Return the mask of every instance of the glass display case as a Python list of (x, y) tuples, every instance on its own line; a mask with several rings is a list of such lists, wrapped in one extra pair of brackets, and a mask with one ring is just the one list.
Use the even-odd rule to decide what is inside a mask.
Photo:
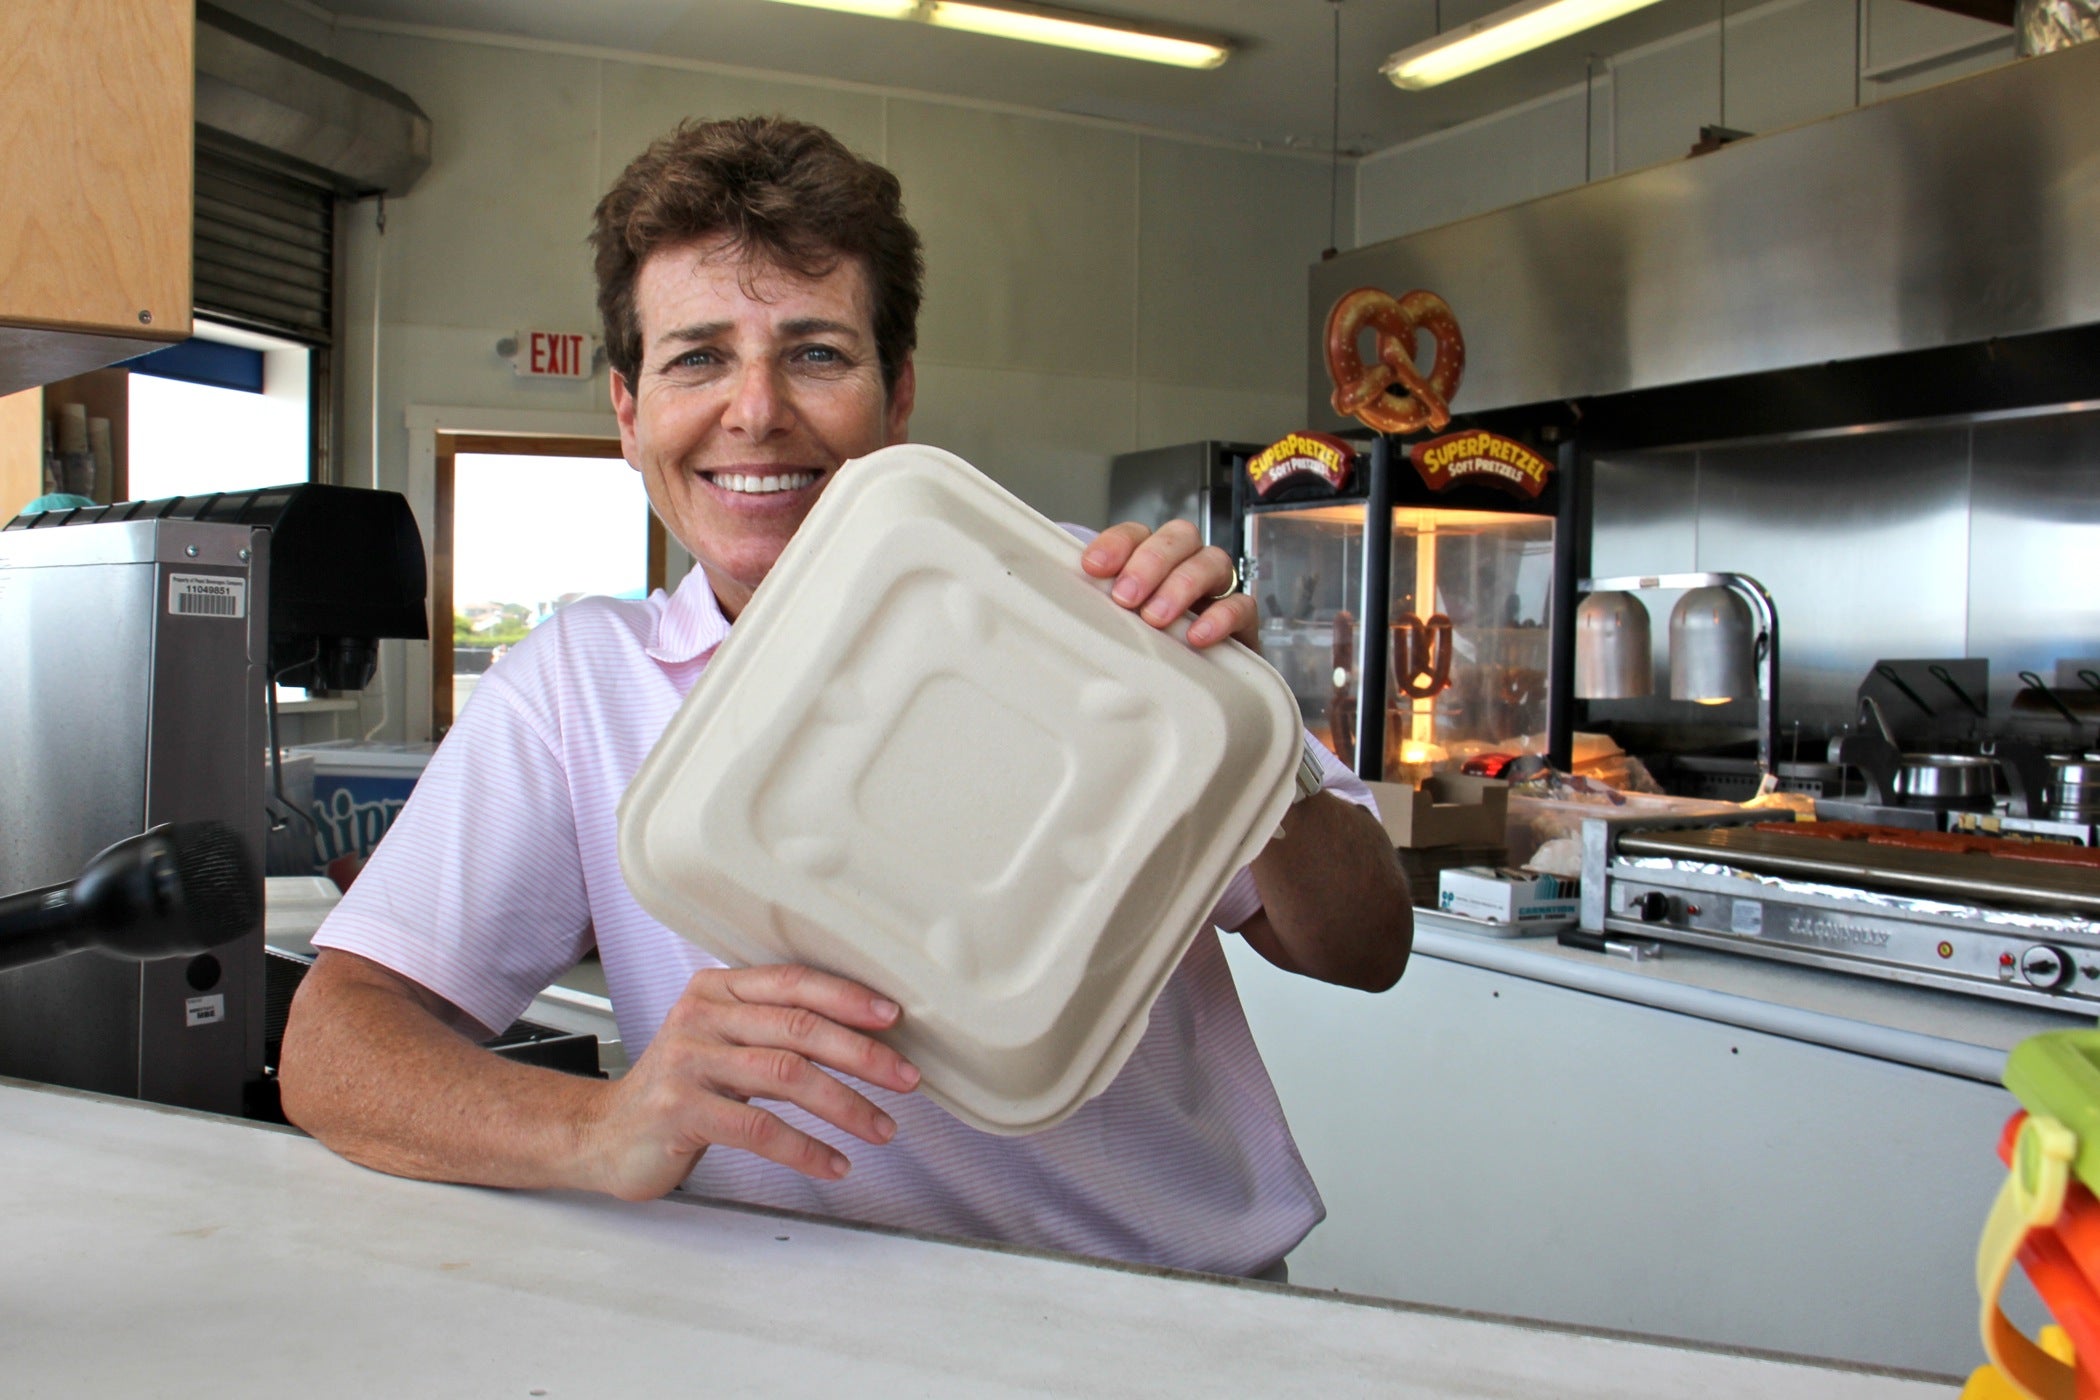
[[(1395, 481), (1402, 494), (1381, 511), (1376, 493), (1249, 505), (1244, 536), (1262, 616), (1262, 650), (1297, 695), (1306, 726), (1357, 772), (1411, 785), (1485, 751), (1545, 753), (1548, 733), (1557, 521), (1550, 503), (1523, 502), (1530, 510), (1483, 508), (1477, 489), (1464, 508), (1409, 498), (1408, 483)], [(1357, 710), (1365, 695), (1384, 712), (1383, 751), (1374, 762), (1359, 762)], [(1364, 647), (1366, 614), (1387, 631), (1384, 648)], [(1387, 548), (1366, 539), (1366, 520), (1386, 515)], [(1383, 600), (1366, 593), (1365, 571), (1384, 567)], [(1379, 673), (1364, 683), (1367, 653)]]

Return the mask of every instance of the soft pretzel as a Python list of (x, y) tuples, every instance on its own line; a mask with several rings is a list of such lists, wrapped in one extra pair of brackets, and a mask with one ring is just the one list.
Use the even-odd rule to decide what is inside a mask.
[(1390, 659), (1394, 685), (1401, 694), (1413, 699), (1427, 699), (1441, 694), (1450, 684), (1453, 624), (1449, 617), (1440, 613), (1425, 619), (1407, 612), (1391, 624), (1392, 642)]
[(1331, 656), (1334, 681), (1327, 705), (1327, 717), (1333, 750), (1345, 765), (1354, 766), (1355, 698), (1347, 678), (1356, 663), (1353, 614), (1342, 609), (1334, 617)]
[[(1339, 298), (1329, 313), (1326, 336), (1326, 361), (1335, 387), (1331, 402), (1337, 412), (1384, 433), (1404, 433), (1445, 427), (1449, 420), (1449, 404), (1463, 376), (1465, 353), (1463, 337), (1450, 307), (1437, 294), (1418, 289), (1396, 299), (1376, 288), (1359, 288)], [(1433, 338), (1436, 353), (1426, 377), (1414, 365), (1416, 334), (1425, 330)], [(1377, 362), (1366, 367), (1359, 350), (1359, 336), (1367, 326), (1376, 333)]]

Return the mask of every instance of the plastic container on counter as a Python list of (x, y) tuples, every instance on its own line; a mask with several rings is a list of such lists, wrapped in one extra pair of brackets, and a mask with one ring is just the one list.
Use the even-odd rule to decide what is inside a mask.
[(924, 1091), (969, 1124), (1007, 1135), (1051, 1126), (1105, 1087), (1135, 1048), (1155, 999), (1230, 878), (1274, 833), (1291, 796), (1303, 740), (1295, 701), (1273, 669), (1234, 642), (1198, 652), (1118, 606), (1079, 567), (1080, 543), (954, 455), (906, 444), (848, 463), (809, 515), (628, 789), (620, 809), (620, 854), (628, 885), (646, 911), (728, 963), (803, 962), (855, 978), (900, 1002), (904, 1016), (887, 1038), (922, 1070)]
[[(2100, 1185), (2100, 1031), (2047, 1032), (2018, 1043), (2008, 1057), (2002, 1079), (2023, 1107), (2007, 1123), (1997, 1148), (2009, 1172), (1986, 1222), (1976, 1258), (1982, 1337), (1990, 1362), (1971, 1376), (1962, 1393), (1966, 1400), (1993, 1400), (2000, 1395), (2066, 1400), (2100, 1396), (2100, 1203), (2093, 1188)], [(2025, 1271), (2057, 1325), (2031, 1340), (2002, 1313), (2000, 1297), (2015, 1262)]]
[(311, 757), (314, 763), (311, 814), (316, 822), (316, 871), (349, 854), (366, 859), (388, 830), (422, 773), (437, 745), (429, 742), (414, 743), (338, 740), (291, 747), (287, 754)]

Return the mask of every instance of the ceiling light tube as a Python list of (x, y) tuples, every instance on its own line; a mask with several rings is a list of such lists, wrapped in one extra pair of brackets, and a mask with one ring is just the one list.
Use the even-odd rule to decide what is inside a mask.
[(1391, 55), (1380, 68), (1394, 85), (1411, 91), (1428, 88), (1503, 61), (1645, 7), (1656, 0), (1526, 0)]
[(920, 7), (921, 0), (777, 0), (777, 2), (887, 19), (908, 19), (913, 17)]
[(1221, 42), (1131, 27), (1103, 18), (1043, 7), (1011, 8), (950, 0), (932, 0), (926, 17), (936, 26), (1190, 68), (1215, 68), (1226, 62), (1231, 47)]
[(1151, 26), (1140, 27), (1114, 19), (1045, 5), (964, 3), (960, 0), (776, 0), (782, 3), (888, 19), (920, 21), (947, 28), (1189, 68), (1207, 69), (1221, 66), (1231, 54), (1231, 45), (1215, 37)]

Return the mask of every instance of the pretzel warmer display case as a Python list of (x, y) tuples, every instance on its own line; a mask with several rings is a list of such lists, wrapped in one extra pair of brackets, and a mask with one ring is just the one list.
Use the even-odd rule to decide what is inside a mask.
[(1572, 660), (1558, 655), (1554, 640), (1570, 636), (1567, 600), (1574, 562), (1564, 558), (1555, 473), (1544, 455), (1516, 439), (1463, 429), (1409, 443), (1394, 433), (1346, 438), (1300, 432), (1250, 459), (1242, 498), (1245, 584), (1262, 605), (1262, 649), (1296, 694), (1307, 727), (1363, 777), (1413, 785), (1485, 752), (1542, 752), (1567, 743), (1566, 718), (1552, 700), (1554, 667)]

